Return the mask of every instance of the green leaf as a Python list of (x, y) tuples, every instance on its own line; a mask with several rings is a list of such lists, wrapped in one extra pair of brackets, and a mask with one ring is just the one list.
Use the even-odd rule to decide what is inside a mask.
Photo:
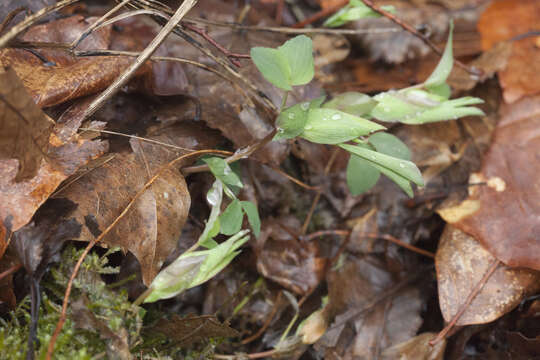
[[(327, 19), (323, 25), (329, 27), (337, 27), (342, 25), (348, 22), (353, 21), (364, 18), (377, 18), (381, 16), (378, 13), (372, 10), (359, 0), (351, 0), (348, 5), (339, 10), (338, 12)], [(392, 6), (382, 6), (381, 8), (391, 13), (395, 13), (395, 8)]]
[(324, 108), (330, 108), (338, 110), (357, 116), (361, 116), (369, 113), (378, 103), (368, 95), (362, 93), (356, 92), (346, 92), (338, 95), (323, 105)]
[(377, 151), (384, 154), (401, 159), (407, 160), (411, 160), (411, 154), (406, 144), (401, 141), (400, 139), (393, 135), (386, 133), (380, 132), (374, 134), (369, 137), (369, 143), (372, 144)]
[(183, 259), (194, 256), (206, 255), (207, 256), (201, 265), (197, 274), (190, 284), (189, 288), (200, 285), (210, 279), (218, 273), (231, 262), (234, 257), (239, 253), (237, 249), (249, 240), (248, 230), (242, 230), (227, 240), (211, 250), (197, 251), (185, 254), (179, 258)]
[(313, 100), (300, 103), (287, 108), (281, 112), (276, 121), (277, 133), (273, 139), (273, 140), (286, 139), (291, 139), (300, 135), (303, 131), (307, 121), (308, 111), (311, 109), (319, 108), (326, 97), (322, 96)]
[(247, 216), (248, 220), (249, 223), (256, 238), (260, 235), (261, 222), (258, 211), (256, 205), (251, 202), (247, 201), (241, 201), (241, 203), (243, 210)]
[(308, 119), (301, 137), (315, 143), (328, 144), (337, 144), (345, 142), (376, 131), (386, 129), (383, 126), (376, 123), (335, 109), (320, 108), (308, 110)]
[(449, 98), (451, 94), (451, 90), (448, 84), (446, 83), (442, 83), (444, 84), (430, 86), (426, 86), (426, 89), (432, 94), (439, 96), (443, 99), (445, 100), (449, 99)]
[(211, 211), (202, 234), (200, 236), (198, 240), (199, 245), (208, 248), (214, 248), (217, 244), (213, 239), (219, 232), (219, 219), (218, 219), (220, 211), (223, 195), (223, 185), (220, 180), (216, 180), (207, 194), (207, 200), (211, 207)]
[(379, 120), (387, 122), (401, 122), (405, 119), (410, 119), (416, 114), (420, 114), (424, 109), (423, 107), (416, 105), (410, 104), (394, 95), (394, 93), (382, 93), (374, 97), (379, 102), (373, 109), (370, 114), (373, 117)]
[(410, 119), (411, 122), (403, 121), (405, 123), (410, 123), (419, 124), (455, 119), (466, 116), (484, 116), (484, 113), (480, 108), (463, 106), (464, 105), (484, 103), (482, 99), (470, 97), (461, 98), (445, 101), (439, 106), (425, 110), (413, 119)]
[(339, 146), (348, 151), (361, 157), (366, 160), (378, 165), (395, 173), (406, 179), (411, 181), (420, 186), (424, 186), (424, 183), (420, 172), (414, 163), (406, 160), (396, 158), (370, 150), (360, 146), (356, 146), (345, 144), (340, 144)]
[(433, 72), (424, 83), (425, 86), (429, 88), (430, 87), (438, 86), (445, 83), (452, 69), (453, 65), (453, 53), (452, 48), (453, 28), (454, 26), (452, 20), (450, 23), (448, 40), (442, 57), (437, 66)]
[(303, 85), (308, 83), (314, 78), (314, 63), (312, 41), (310, 38), (304, 35), (299, 35), (285, 42), (285, 43), (277, 49), (287, 60), (290, 72), (289, 85)]
[(236, 186), (242, 188), (243, 185), (238, 176), (231, 168), (228, 163), (224, 160), (220, 158), (216, 157), (211, 157), (209, 158), (204, 158), (203, 161), (208, 164), (209, 167), (214, 176), (219, 179), (225, 184)]
[(346, 174), (347, 183), (349, 190), (352, 195), (359, 195), (371, 189), (377, 182), (380, 176), (380, 171), (370, 165), (370, 163), (357, 155), (351, 154), (347, 167)]
[(255, 47), (250, 50), (251, 57), (257, 68), (261, 73), (265, 79), (277, 87), (286, 90), (292, 90), (290, 82), (291, 73), (287, 58), (285, 57), (283, 53), (275, 49), (262, 47)]
[(224, 212), (220, 215), (221, 233), (225, 235), (231, 235), (235, 234), (239, 232), (242, 226), (243, 215), (242, 211), (242, 207), (239, 200), (235, 199), (229, 204)]

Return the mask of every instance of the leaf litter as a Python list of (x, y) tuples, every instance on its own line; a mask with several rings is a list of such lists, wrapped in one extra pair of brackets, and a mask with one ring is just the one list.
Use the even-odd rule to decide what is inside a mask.
[[(539, 266), (534, 255), (538, 237), (537, 178), (537, 87), (533, 77), (538, 51), (534, 34), (529, 34), (537, 7), (533, 1), (497, 2), (470, 1), (430, 3), (419, 1), (396, 10), (403, 20), (414, 24), (427, 23), (435, 39), (445, 39), (449, 17), (457, 14), (455, 56), (484, 72), (474, 77), (456, 66), (448, 79), (454, 90), (483, 98), (486, 117), (419, 126), (395, 124), (390, 130), (411, 147), (412, 160), (421, 167), (427, 186), (415, 189), (415, 198), (408, 200), (385, 178), (364, 195), (352, 196), (347, 190), (345, 169), (348, 153), (302, 140), (272, 142), (234, 169), (245, 186), (226, 195), (256, 203), (263, 218), (260, 236), (244, 245), (242, 255), (215, 278), (174, 298), (141, 307), (132, 304), (159, 271), (199, 237), (210, 209), (204, 199), (213, 179), (193, 157), (165, 170), (160, 170), (178, 156), (199, 149), (238, 150), (270, 135), (280, 95), (246, 60), (233, 61), (207, 40), (211, 38), (233, 53), (248, 54), (252, 46), (279, 46), (287, 36), (195, 23), (203, 31), (188, 32), (207, 52), (203, 54), (172, 33), (154, 55), (192, 59), (196, 64), (156, 61), (143, 65), (129, 84), (89, 120), (84, 118), (84, 111), (95, 95), (110, 85), (134, 60), (115, 51), (142, 52), (161, 28), (151, 17), (131, 17), (97, 29), (71, 53), (62, 49), (32, 48), (26, 42), (71, 43), (110, 7), (84, 5), (66, 10), (70, 16), (32, 26), (0, 53), (5, 78), (0, 90), (5, 101), (0, 124), (0, 257), (1, 315), (15, 308), (13, 321), (1, 323), (0, 331), (18, 344), (21, 357), (27, 348), (36, 356), (45, 356), (43, 341), (59, 318), (58, 306), (79, 253), (77, 241), (91, 241), (107, 231), (101, 245), (111, 249), (91, 251), (80, 272), (62, 337), (87, 336), (87, 350), (127, 359), (143, 352), (149, 356), (201, 356), (230, 359), (280, 354), (286, 358), (443, 359), (467, 349), (482, 356), (533, 354), (539, 336), (530, 325), (536, 317)], [(383, 91), (424, 81), (437, 62), (423, 41), (395, 27), (392, 34), (331, 39), (320, 37), (315, 42), (317, 82), (292, 91), (288, 104), (317, 98), (324, 89), (330, 97), (346, 90)], [(266, 7), (243, 8), (224, 2), (200, 3), (189, 15), (220, 22), (238, 22), (262, 27), (275, 24)], [(394, 238), (403, 244), (436, 252), (434, 272), (430, 260), (383, 240), (374, 239)], [(360, 29), (396, 26), (384, 18), (356, 22), (350, 27)], [(433, 342), (445, 324), (478, 326), (457, 329), (455, 336)], [(278, 166), (297, 181), (293, 184), (274, 169)], [(57, 346), (58, 354), (70, 354), (70, 345)], [(293, 16), (287, 4), (282, 15), (287, 23)], [(143, 193), (138, 193), (156, 173), (160, 174)], [(302, 4), (294, 11), (313, 12), (313, 8)], [(30, 279), (30, 290), (19, 285), (23, 277)], [(12, 330), (20, 327), (25, 333), (23, 341)], [(492, 264), (498, 265), (487, 279), (486, 272)], [(30, 293), (30, 305), (19, 298)], [(0, 8), (3, 17), (13, 9)], [(21, 125), (20, 115), (32, 122)], [(320, 193), (320, 202), (311, 202)]]

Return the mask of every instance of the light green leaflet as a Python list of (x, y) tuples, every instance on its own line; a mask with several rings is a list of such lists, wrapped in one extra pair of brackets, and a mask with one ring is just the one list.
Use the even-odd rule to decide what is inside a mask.
[(313, 79), (314, 73), (314, 63), (312, 51), (312, 40), (303, 34), (292, 38), (276, 49), (260, 47), (255, 47), (250, 50), (251, 57), (256, 66), (266, 80), (278, 87), (288, 91), (292, 90), (292, 86), (303, 85), (308, 83)]
[(445, 83), (452, 69), (453, 65), (453, 52), (452, 48), (453, 34), (453, 30), (454, 26), (452, 20), (449, 27), (449, 34), (445, 49), (443, 55), (436, 68), (424, 83), (427, 88), (439, 86)]
[(309, 110), (308, 117), (303, 133), (300, 136), (314, 143), (329, 144), (339, 144), (371, 133), (376, 131), (385, 129), (385, 127), (374, 122), (334, 109), (322, 108)]
[(325, 98), (324, 96), (310, 101), (300, 103), (287, 108), (281, 112), (276, 121), (277, 133), (273, 140), (286, 139), (290, 139), (298, 136), (303, 132), (307, 119), (309, 109), (319, 108)]
[(407, 160), (397, 158), (367, 149), (365, 145), (356, 145), (340, 144), (339, 146), (357, 156), (369, 162), (369, 165), (373, 166), (392, 180), (399, 186), (410, 196), (412, 196), (412, 188), (410, 187), (409, 180), (420, 186), (424, 184), (421, 174), (415, 164)]
[(242, 189), (243, 185), (238, 176), (231, 168), (228, 163), (224, 160), (220, 158), (216, 157), (211, 157), (209, 158), (204, 158), (203, 161), (208, 164), (209, 167), (214, 176), (225, 184), (230, 185), (236, 186)]
[(250, 239), (248, 235), (249, 231), (245, 230), (239, 232), (224, 242), (209, 250), (197, 251), (187, 253), (181, 256), (163, 270), (155, 277), (150, 286), (153, 290), (150, 294), (144, 301), (146, 303), (173, 297), (188, 289), (199, 285), (207, 281), (213, 277), (229, 264), (240, 251), (237, 249)]
[(254, 236), (257, 237), (259, 236), (261, 227), (261, 222), (258, 211), (256, 205), (251, 202), (247, 201), (240, 201), (241, 205), (244, 212), (247, 215), (248, 221), (252, 229)]
[[(351, 0), (348, 5), (347, 5), (341, 9), (335, 14), (328, 18), (323, 25), (329, 27), (337, 27), (343, 25), (348, 22), (353, 21), (364, 18), (369, 18), (380, 17), (380, 15), (365, 5), (362, 1), (358, 0)], [(392, 6), (381, 6), (382, 9), (395, 14), (395, 8)]]
[(357, 116), (361, 116), (370, 112), (378, 103), (368, 95), (362, 93), (356, 92), (345, 92), (334, 97), (334, 98), (323, 105), (323, 108), (330, 108), (338, 110)]
[(225, 235), (231, 235), (235, 234), (240, 231), (242, 225), (243, 215), (242, 211), (242, 207), (238, 199), (234, 199), (228, 206), (224, 212), (220, 216), (220, 226), (221, 224), (220, 232)]

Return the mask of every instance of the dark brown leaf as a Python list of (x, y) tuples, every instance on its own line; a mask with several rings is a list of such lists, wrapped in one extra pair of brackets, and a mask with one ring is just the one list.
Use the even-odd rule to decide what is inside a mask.
[(381, 359), (386, 360), (392, 360), (396, 359), (405, 360), (443, 360), (446, 344), (446, 340), (442, 340), (433, 346), (428, 343), (437, 335), (434, 333), (423, 333), (406, 341), (393, 346), (384, 350), (381, 355)]
[(152, 331), (155, 331), (164, 334), (170, 341), (179, 346), (188, 346), (192, 344), (208, 340), (212, 338), (230, 338), (237, 337), (241, 334), (226, 323), (222, 323), (214, 315), (188, 316), (184, 318), (174, 314), (170, 319), (161, 319), (157, 324), (152, 327)]
[(323, 276), (326, 263), (326, 259), (319, 256), (319, 249), (316, 242), (306, 242), (298, 240), (285, 230), (295, 231), (299, 230), (301, 226), (298, 220), (291, 216), (278, 220), (269, 220), (262, 228), (261, 234), (257, 240), (255, 247), (255, 251), (257, 255), (257, 269), (264, 276), (278, 283), (284, 287), (298, 294), (304, 295), (318, 285)]
[(49, 138), (54, 122), (43, 113), (34, 103), (16, 74), (11, 68), (0, 69), (0, 159), (17, 159), (18, 167), (14, 181), (18, 182), (29, 179), (35, 176), (42, 161), (46, 156), (49, 145)]

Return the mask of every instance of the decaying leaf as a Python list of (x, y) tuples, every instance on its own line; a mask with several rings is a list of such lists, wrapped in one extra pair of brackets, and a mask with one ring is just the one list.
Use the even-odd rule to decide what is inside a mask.
[[(109, 246), (119, 246), (133, 253), (139, 260), (145, 284), (149, 284), (158, 272), (165, 259), (175, 247), (190, 208), (190, 198), (184, 178), (176, 169), (167, 169), (136, 202), (128, 213), (102, 241)], [(110, 161), (90, 172), (61, 192), (59, 196), (65, 197), (79, 205), (74, 215), (78, 222), (83, 225), (81, 240), (88, 241), (97, 236), (118, 217), (139, 190), (161, 167), (178, 156), (175, 151), (165, 150), (155, 144), (141, 143), (137, 140), (131, 140), (134, 153), (119, 153)]]
[(540, 48), (535, 36), (522, 37), (527, 34), (538, 30), (538, 14), (540, 14), (540, 2), (533, 0), (500, 0), (491, 3), (481, 16), (478, 25), (478, 29), (482, 36), (482, 46), (485, 50), (489, 49), (497, 43), (504, 41), (511, 41), (511, 53), (505, 68), (499, 71), (500, 84), (504, 90), (504, 98), (507, 103), (512, 103), (523, 97), (540, 93), (540, 82), (537, 75), (540, 70)]
[[(471, 236), (448, 224), (441, 238), (435, 260), (436, 264), (440, 307), (444, 318), (447, 322), (457, 313), (465, 300), (484, 275), (495, 258)], [(540, 288), (540, 272), (526, 269), (515, 269), (504, 266), (500, 266), (492, 275), (458, 321), (457, 325), (479, 324), (493, 321), (511, 310), (520, 303), (527, 294), (533, 293)]]
[[(49, 138), (54, 122), (43, 113), (34, 103), (16, 73), (11, 68), (0, 69), (0, 159), (17, 159), (18, 167), (14, 181), (19, 182), (35, 176), (43, 159), (47, 157)], [(2, 178), (6, 178), (6, 173), (2, 171)], [(1, 162), (5, 165), (5, 160)]]
[(486, 156), (480, 173), (471, 175), (470, 183), (483, 183), (487, 185), (470, 188), (469, 198), (454, 209), (445, 209), (446, 213), (453, 212), (451, 217), (447, 217), (447, 221), (477, 239), (496, 257), (507, 265), (514, 267), (525, 267), (540, 270), (540, 263), (537, 253), (540, 249), (540, 186), (538, 153), (540, 148), (540, 96), (524, 99), (512, 105), (507, 105), (501, 109), (501, 119), (495, 132), (494, 139)]
[[(411, 287), (405, 287), (391, 296), (382, 298), (381, 295), (397, 285), (383, 264), (374, 257), (368, 256), (362, 259), (351, 259), (341, 267), (330, 272), (327, 277), (329, 292), (329, 305), (336, 318), (324, 336), (314, 345), (323, 352), (325, 358), (336, 358), (336, 355), (347, 358), (354, 358), (371, 359), (379, 351), (407, 340), (415, 335), (422, 322), (419, 313), (422, 304), (418, 289)], [(347, 323), (353, 324), (353, 334)]]
[(162, 318), (157, 324), (152, 327), (152, 331), (161, 333), (166, 336), (169, 341), (179, 346), (188, 346), (191, 344), (203, 341), (207, 341), (212, 338), (232, 338), (240, 336), (239, 332), (232, 328), (226, 323), (222, 323), (214, 315), (188, 316), (184, 318), (178, 315), (174, 315), (169, 319)]
[(444, 353), (446, 345), (446, 340), (442, 340), (433, 346), (428, 343), (437, 335), (434, 333), (423, 333), (406, 341), (386, 349), (381, 354), (381, 359), (388, 360), (400, 359), (401, 360), (444, 360)]
[(257, 254), (257, 269), (262, 275), (299, 294), (305, 294), (316, 286), (320, 281), (323, 276), (326, 262), (325, 259), (319, 256), (319, 248), (315, 242), (307, 242), (301, 241), (293, 237), (286, 229), (299, 229), (301, 225), (296, 218), (291, 217), (278, 221), (270, 221), (263, 225), (263, 229), (255, 245), (255, 250)]
[(108, 148), (107, 141), (81, 139), (76, 133), (80, 124), (80, 118), (74, 116), (68, 111), (58, 122), (54, 128), (52, 136), (46, 136), (50, 146), (47, 155), (51, 161), (42, 161), (36, 176), (22, 182), (15, 182), (18, 166), (17, 160), (0, 160), (0, 209), (0, 220), (14, 232), (29, 222), (35, 212), (53, 192), (61, 182), (71, 175), (81, 166), (103, 154)]

